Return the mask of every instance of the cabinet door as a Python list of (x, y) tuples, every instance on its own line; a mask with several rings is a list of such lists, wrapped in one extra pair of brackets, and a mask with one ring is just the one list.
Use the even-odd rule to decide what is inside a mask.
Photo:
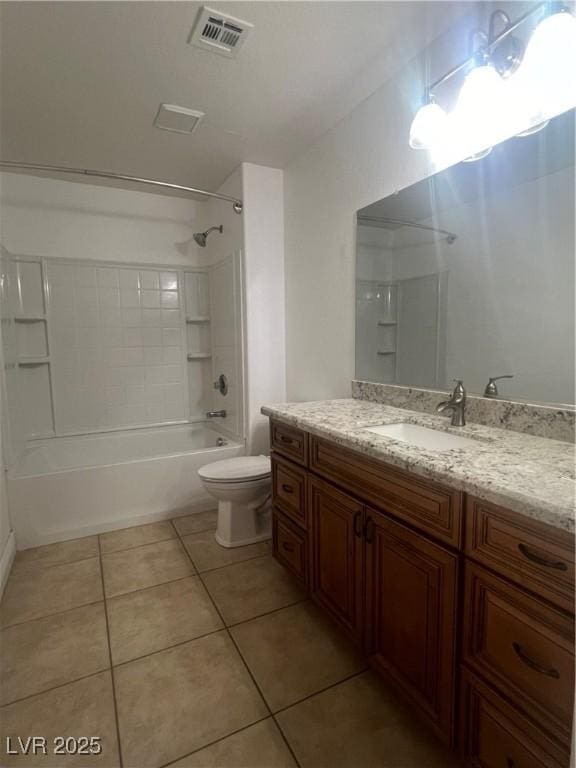
[(373, 665), (409, 697), (424, 713), (442, 739), (449, 744), (453, 744), (456, 597), (459, 557), (373, 509), (366, 508), (366, 549), (367, 627), (366, 648)]
[(313, 599), (328, 611), (357, 643), (361, 642), (363, 617), (363, 504), (316, 478), (311, 477), (309, 485), (310, 490), (309, 509), (311, 532), (310, 546), (311, 566), (311, 592)]

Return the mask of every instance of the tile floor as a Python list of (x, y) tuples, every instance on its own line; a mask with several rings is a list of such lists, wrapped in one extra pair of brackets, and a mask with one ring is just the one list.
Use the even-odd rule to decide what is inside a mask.
[[(365, 666), (347, 641), (304, 595), (288, 573), (272, 559), (269, 543), (228, 550), (214, 542), (215, 513), (205, 513), (19, 552), (0, 607), (1, 666), (0, 671), (0, 735), (2, 739), (2, 766), (88, 766), (139, 768), (169, 766), (176, 768), (422, 768), (444, 768), (458, 765)], [(54, 755), (52, 740), (58, 736), (99, 736), (103, 751), (98, 755)], [(48, 739), (48, 755), (7, 754), (7, 735), (14, 751), (18, 746), (17, 737), (41, 736)]]

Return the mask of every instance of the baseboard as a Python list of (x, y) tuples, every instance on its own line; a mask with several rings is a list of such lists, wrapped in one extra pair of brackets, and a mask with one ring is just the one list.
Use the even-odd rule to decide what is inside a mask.
[(10, 573), (16, 552), (16, 540), (14, 531), (11, 531), (8, 537), (2, 553), (0, 557), (0, 599), (2, 595)]
[(35, 530), (33, 536), (22, 530), (18, 531), (18, 545), (21, 550), (82, 538), (89, 536), (161, 521), (181, 516), (208, 511), (215, 509), (217, 502), (208, 496), (205, 500), (201, 500), (183, 509), (182, 508), (159, 512), (120, 516), (113, 521), (109, 520), (96, 524), (44, 533)]

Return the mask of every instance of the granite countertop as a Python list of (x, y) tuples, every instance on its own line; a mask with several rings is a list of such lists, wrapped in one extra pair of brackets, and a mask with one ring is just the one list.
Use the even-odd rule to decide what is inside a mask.
[[(357, 399), (346, 399), (264, 406), (261, 410), (263, 414), (333, 441), (345, 447), (383, 460), (390, 464), (505, 507), (522, 514), (572, 532), (575, 528), (575, 447), (569, 443), (476, 424), (468, 424), (464, 427), (451, 427), (449, 417), (431, 415)], [(363, 427), (400, 422), (407, 422), (475, 439), (475, 445), (464, 449), (428, 450), (386, 437), (363, 431)]]

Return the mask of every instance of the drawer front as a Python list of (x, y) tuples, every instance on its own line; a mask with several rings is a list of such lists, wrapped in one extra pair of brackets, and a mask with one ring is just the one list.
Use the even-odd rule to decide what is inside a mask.
[(574, 691), (574, 628), (572, 618), (490, 574), (469, 561), (466, 565), (466, 590), (465, 597), (466, 613), (464, 631), (464, 660), (512, 699), (531, 712), (538, 722), (546, 723), (565, 742), (570, 736), (573, 713)]
[(306, 498), (306, 470), (283, 460), (273, 454), (272, 459), (273, 504), (304, 529), (308, 528), (308, 520)]
[(272, 420), (270, 425), (271, 433), (270, 441), (272, 450), (297, 463), (306, 466), (308, 459), (308, 434), (301, 430)]
[(340, 486), (357, 494), (360, 498), (453, 546), (459, 547), (461, 539), (461, 493), (392, 468), (380, 461), (357, 453), (316, 437), (310, 437), (310, 469)]
[(574, 535), (472, 497), (467, 497), (466, 516), (467, 523), (465, 549), (470, 557), (567, 610), (573, 612), (574, 608)]
[(278, 511), (273, 510), (273, 548), (274, 556), (298, 578), (307, 589), (308, 583), (308, 569), (307, 536), (304, 532), (298, 529)]
[(471, 765), (480, 768), (568, 768), (569, 753), (562, 750), (530, 721), (498, 696), (495, 692), (467, 671), (462, 670), (461, 700), (460, 745), (464, 756)]

